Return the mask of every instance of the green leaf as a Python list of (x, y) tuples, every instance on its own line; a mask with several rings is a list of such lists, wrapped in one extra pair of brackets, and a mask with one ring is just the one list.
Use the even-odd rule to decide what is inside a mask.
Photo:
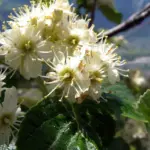
[[(18, 150), (47, 150), (51, 149), (60, 150), (72, 150), (76, 149), (83, 150), (94, 149), (92, 150), (102, 149), (102, 145), (106, 148), (109, 146), (115, 134), (116, 123), (114, 119), (113, 115), (121, 115), (143, 121), (145, 119), (140, 111), (136, 111), (135, 106), (135, 101), (131, 98), (134, 98), (123, 84), (122, 87), (118, 87), (113, 90), (114, 87), (111, 87), (111, 90), (114, 94), (106, 93), (103, 94), (101, 100), (101, 104), (91, 100), (86, 100), (81, 104), (73, 104), (73, 110), (70, 104), (65, 101), (61, 102), (58, 101), (59, 97), (54, 97), (53, 100), (46, 99), (41, 102), (34, 107), (30, 109), (25, 118), (21, 126), (18, 137), (17, 146)], [(126, 91), (128, 91), (128, 96), (123, 95), (121, 99), (115, 95), (115, 90), (120, 94)], [(132, 99), (127, 100), (126, 97)], [(120, 92), (116, 89), (121, 89)]]
[(16, 144), (17, 146), (17, 150), (76, 150), (74, 149), (81, 150), (98, 150), (98, 149), (94, 141), (89, 137), (85, 137), (83, 133), (79, 134), (80, 133), (77, 127), (76, 120), (72, 117), (72, 113), (70, 109), (67, 105), (68, 104), (62, 104), (62, 102), (58, 102), (57, 100), (52, 102), (48, 99), (41, 102), (31, 109), (30, 110), (27, 114), (22, 124), (18, 135), (18, 139)]
[(108, 19), (113, 22), (117, 24), (121, 23), (122, 19), (122, 14), (118, 12), (115, 8), (111, 7), (108, 5), (100, 5), (99, 7), (101, 11), (107, 18)]
[(107, 100), (109, 108), (113, 110), (113, 113), (114, 111), (116, 116), (118, 119), (120, 114), (125, 117), (131, 118), (139, 121), (146, 122), (147, 122), (147, 120), (142, 113), (143, 112), (137, 111), (136, 107), (137, 103), (137, 102), (131, 91), (129, 89), (123, 82), (117, 84), (109, 86), (105, 89), (106, 94), (103, 95), (103, 97)]
[[(34, 140), (33, 140), (35, 136), (33, 135), (39, 134), (38, 138), (38, 139), (42, 139), (40, 143), (40, 141), (36, 143), (38, 147), (39, 145), (43, 146), (45, 146), (41, 144), (44, 142), (46, 143), (47, 141), (47, 138), (45, 142), (44, 139), (45, 139), (44, 137), (45, 132), (43, 130), (49, 128), (48, 127), (46, 122), (49, 121), (53, 121), (52, 119), (56, 120), (57, 119), (63, 121), (61, 120), (66, 121), (66, 119), (62, 119), (64, 117), (61, 117), (63, 112), (65, 111), (61, 104), (59, 102), (53, 103), (47, 99), (38, 104), (29, 111), (26, 116), (20, 128), (19, 137), (17, 143), (18, 149), (24, 150), (28, 149), (29, 150), (31, 149), (34, 150)], [(44, 136), (42, 138), (39, 138), (40, 136), (40, 134)], [(29, 142), (31, 142), (29, 147)], [(59, 112), (58, 114), (58, 110), (59, 108)], [(61, 119), (59, 119), (59, 115), (60, 117)], [(37, 149), (35, 148), (35, 150), (39, 150)], [(52, 129), (51, 133), (53, 131)], [(41, 128), (43, 129), (42, 131)]]
[[(102, 103), (97, 103), (94, 101), (90, 100), (86, 100), (82, 105), (78, 105), (78, 110), (80, 114), (80, 123), (82, 127), (82, 131), (92, 139), (93, 139), (99, 148), (100, 149), (102, 145), (107, 147), (109, 145), (115, 134), (115, 122), (113, 118), (109, 112), (108, 110), (107, 112), (107, 106)], [(110, 125), (111, 123), (111, 127), (110, 129)]]
[(35, 130), (29, 138), (25, 140), (24, 138), (24, 145), (22, 144), (20, 145), (18, 139), (18, 149), (23, 150), (27, 150), (25, 149), (32, 150), (40, 150), (44, 149), (45, 150), (50, 149), (54, 149), (59, 150), (60, 148), (63, 150), (65, 150), (67, 140), (70, 138), (72, 132), (70, 129), (70, 127), (71, 123), (64, 123), (65, 121), (65, 119), (62, 115), (62, 118), (61, 118), (57, 116), (57, 117), (50, 120), (46, 121), (39, 127), (35, 129)]
[(133, 102), (126, 101), (126, 103), (125, 101), (121, 107), (123, 117), (124, 116), (138, 121), (147, 122), (147, 120), (143, 114), (142, 112), (138, 111), (136, 107), (136, 103), (131, 103)]
[(110, 93), (117, 96), (121, 99), (124, 100), (125, 99), (126, 100), (135, 101), (135, 97), (133, 95), (131, 91), (124, 82), (119, 82), (121, 83), (116, 83), (115, 85), (111, 85), (107, 86), (107, 84), (104, 92), (109, 93)]
[(70, 140), (67, 147), (67, 150), (98, 150), (98, 149), (94, 142), (85, 137), (84, 136), (81, 132), (77, 132)]
[(148, 89), (142, 96), (141, 95), (138, 103), (138, 107), (137, 111), (142, 112), (145, 118), (150, 122), (150, 89)]

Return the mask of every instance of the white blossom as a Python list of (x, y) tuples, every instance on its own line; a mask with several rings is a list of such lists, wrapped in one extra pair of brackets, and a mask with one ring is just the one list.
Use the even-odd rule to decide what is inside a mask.
[(85, 20), (87, 19), (78, 19), (74, 18), (71, 22), (70, 20), (69, 27), (69, 33), (70, 35), (68, 36), (73, 37), (75, 38), (76, 36), (76, 39), (72, 39), (72, 43), (74, 42), (78, 42), (78, 44), (83, 45), (92, 43), (96, 43), (98, 39), (97, 36), (98, 35), (94, 32), (93, 28), (95, 27), (93, 26), (90, 28), (88, 27), (89, 23), (90, 22)]
[(110, 83), (114, 84), (119, 81), (120, 81), (120, 75), (127, 76), (127, 74), (126, 74), (128, 70), (124, 70), (119, 67), (122, 67), (126, 62), (125, 60), (121, 60), (121, 58), (116, 52), (115, 54), (116, 46), (115, 48), (113, 44), (106, 43), (105, 40), (103, 44), (99, 44), (98, 47), (100, 50), (101, 48), (101, 58), (103, 62), (106, 66), (108, 75), (108, 80), (109, 78)]
[(101, 61), (105, 67), (105, 68), (107, 72), (107, 76), (110, 83), (114, 84), (119, 81), (120, 81), (120, 75), (127, 76), (126, 73), (129, 70), (125, 70), (121, 69), (121, 65), (122, 67), (126, 62), (125, 60), (121, 60), (121, 58), (116, 52), (115, 54), (116, 47), (113, 46), (115, 45), (106, 42), (106, 40), (101, 39), (101, 42), (97, 44), (91, 46), (92, 52), (93, 54), (94, 50), (97, 54), (97, 56), (99, 56)]
[(3, 71), (1, 69), (0, 74), (0, 95), (1, 97), (1, 93), (4, 89), (4, 87), (2, 87), (6, 84), (5, 83), (3, 80), (7, 77), (6, 76), (5, 72), (6, 72), (7, 69), (5, 69), (5, 71)]
[(14, 12), (9, 15), (9, 17), (11, 20), (12, 21), (8, 21), (8, 23), (12, 28), (21, 27), (27, 27), (28, 25), (32, 25), (37, 26), (42, 22), (41, 17), (42, 19), (42, 11), (41, 4), (36, 4), (32, 3), (31, 6), (25, 5), (23, 7), (19, 7), (16, 11), (16, 9), (14, 9)]
[(72, 9), (72, 5), (70, 5), (68, 0), (55, 0), (54, 3), (53, 3), (49, 6), (54, 10), (60, 10), (64, 12), (62, 13), (69, 15), (73, 15), (74, 13)]
[(62, 90), (62, 94), (60, 99), (61, 101), (64, 97), (71, 101), (75, 101), (76, 98), (83, 93), (88, 90), (90, 83), (89, 77), (87, 72), (85, 72), (84, 67), (80, 58), (74, 57), (70, 57), (64, 58), (66, 57), (62, 54), (60, 58), (58, 56), (55, 61), (49, 65), (53, 70), (53, 72), (48, 73), (46, 77), (50, 79), (52, 78), (50, 77), (55, 77), (55, 81), (54, 79), (50, 82), (46, 82), (46, 84), (54, 84), (55, 86), (52, 91), (48, 94), (48, 96), (56, 90), (56, 89), (61, 88)]
[(9, 145), (10, 136), (12, 136), (14, 138), (13, 130), (11, 129), (17, 130), (16, 124), (17, 126), (19, 122), (17, 120), (17, 114), (18, 116), (17, 109), (18, 109), (17, 102), (18, 98), (17, 97), (17, 92), (15, 87), (11, 87), (13, 88), (6, 88), (4, 99), (4, 100), (0, 106), (0, 145)]
[(27, 27), (28, 25), (32, 25), (38, 27), (38, 29), (44, 25), (46, 24), (44, 23), (51, 25), (47, 22), (55, 21), (59, 19), (57, 18), (61, 18), (58, 13), (61, 13), (63, 17), (68, 17), (68, 15), (70, 16), (74, 15), (74, 13), (71, 6), (68, 1), (69, 0), (55, 0), (54, 2), (50, 2), (50, 4), (45, 4), (41, 2), (37, 4), (36, 5), (33, 1), (31, 4), (31, 6), (25, 5), (22, 7), (17, 8), (19, 9), (14, 9), (14, 12), (9, 15), (9, 19), (10, 17), (11, 21), (8, 21), (8, 23), (12, 28), (21, 27)]
[(2, 49), (8, 53), (5, 56), (5, 62), (11, 67), (15, 70), (19, 70), (21, 74), (22, 75), (27, 79), (34, 78), (41, 74), (42, 68), (42, 63), (37, 59), (43, 58), (45, 59), (50, 56), (49, 48), (46, 44), (45, 46), (45, 41), (41, 41), (41, 38), (38, 32), (37, 33), (33, 26), (26, 28), (19, 28), (7, 30), (3, 33), (1, 34), (1, 38), (0, 42), (2, 45)]
[(43, 96), (41, 91), (37, 88), (29, 88), (31, 89), (23, 90), (24, 89), (20, 90), (21, 97), (20, 95), (20, 101), (22, 101), (22, 105), (28, 108), (31, 108), (32, 107), (40, 101), (42, 100)]
[(107, 75), (106, 73), (106, 69), (104, 64), (102, 60), (101, 59), (99, 51), (96, 51), (98, 50), (93, 48), (95, 47), (90, 46), (86, 46), (81, 49), (82, 53), (81, 55), (83, 55), (86, 66), (85, 68), (86, 70), (89, 74), (90, 81), (90, 85), (88, 95), (94, 99), (92, 100), (96, 100), (97, 101), (101, 96), (102, 91), (101, 90), (102, 83), (105, 79)]
[[(60, 100), (65, 98), (71, 101), (80, 103), (88, 96), (97, 101), (101, 95), (103, 87), (103, 82), (108, 82), (114, 84), (120, 81), (120, 75), (126, 76), (126, 70), (121, 69), (121, 66), (127, 62), (122, 61), (120, 56), (115, 52), (116, 48), (113, 44), (107, 42), (107, 39), (103, 36), (102, 32), (98, 34), (94, 31), (94, 24), (89, 29), (89, 20), (86, 18), (78, 18), (68, 0), (53, 0), (55, 1), (45, 4), (41, 2), (38, 4), (32, 3), (31, 6), (24, 6), (15, 11), (10, 17), (12, 19), (8, 23), (11, 29), (6, 29), (0, 36), (0, 42), (1, 46), (0, 50), (0, 54), (5, 55), (5, 61), (14, 71), (18, 70), (23, 77), (27, 79), (35, 78), (39, 76), (46, 78), (46, 84), (51, 87), (48, 87), (49, 93), (46, 97), (54, 95), (56, 90), (60, 95)], [(45, 77), (42, 71), (43, 62), (47, 64), (50, 67)], [(3, 87), (3, 82), (0, 81), (0, 88)], [(106, 3), (101, 0), (104, 5)]]

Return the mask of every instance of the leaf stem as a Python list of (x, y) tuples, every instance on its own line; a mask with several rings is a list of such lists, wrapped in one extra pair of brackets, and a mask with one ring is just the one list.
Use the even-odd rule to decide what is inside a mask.
[(79, 119), (80, 121), (77, 109), (75, 105), (76, 104), (71, 104), (72, 110), (77, 124), (78, 130), (80, 130), (80, 124), (79, 121), (80, 123)]
[(39, 78), (36, 78), (36, 82), (38, 83), (39, 87), (43, 94), (43, 96), (45, 96), (49, 93), (46, 87), (42, 78), (41, 77), (37, 77)]

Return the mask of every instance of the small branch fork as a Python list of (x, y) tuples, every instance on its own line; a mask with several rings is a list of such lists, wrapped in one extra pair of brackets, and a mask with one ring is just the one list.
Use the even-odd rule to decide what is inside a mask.
[(142, 23), (146, 18), (150, 16), (150, 3), (148, 3), (141, 11), (137, 12), (132, 15), (125, 21), (113, 28), (106, 31), (104, 34), (106, 36), (109, 38), (110, 38), (116, 35), (121, 32), (124, 32), (130, 29), (131, 29), (136, 26)]

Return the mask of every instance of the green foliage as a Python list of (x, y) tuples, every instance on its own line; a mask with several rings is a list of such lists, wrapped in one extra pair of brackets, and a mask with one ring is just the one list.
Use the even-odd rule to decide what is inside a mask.
[(117, 11), (116, 9), (111, 7), (107, 5), (100, 5), (99, 8), (105, 17), (109, 20), (117, 24), (121, 23), (122, 19), (122, 14)]
[[(46, 128), (47, 130), (49, 122), (51, 121), (55, 129), (51, 130), (48, 129), (47, 133), (48, 131), (52, 132), (56, 132), (55, 123), (56, 117), (59, 121), (58, 120), (58, 125), (61, 125), (62, 121), (66, 118), (61, 117), (58, 119), (60, 115), (57, 114), (57, 108), (59, 108), (59, 106), (55, 107), (56, 105), (56, 103), (52, 104), (50, 103), (46, 103), (49, 101), (44, 101), (38, 105), (37, 106), (32, 108), (28, 114), (27, 114), (25, 119), (21, 127), (19, 136), (22, 137), (17, 141), (18, 149), (24, 150), (25, 149), (30, 149), (34, 150), (35, 146), (36, 143), (37, 147), (38, 147), (40, 143), (41, 146), (46, 147), (41, 142), (45, 141), (43, 142), (47, 143), (47, 139), (44, 138), (48, 138), (50, 137), (45, 137), (44, 133), (45, 134), (46, 134), (44, 131), (40, 130), (41, 128), (45, 130)], [(41, 135), (36, 138), (34, 135), (38, 134), (40, 131)], [(44, 139), (38, 144), (37, 140), (39, 139)], [(49, 146), (50, 145), (47, 145), (47, 149)], [(35, 143), (33, 144), (31, 144), (33, 142)], [(29, 146), (28, 143), (30, 143), (30, 144)], [(50, 136), (52, 134), (51, 132)]]
[[(98, 8), (103, 14), (107, 19), (117, 24), (119, 24), (122, 20), (122, 14), (118, 12), (115, 8), (110, 6), (106, 4), (98, 4)], [(80, 14), (80, 9), (83, 8), (84, 8), (86, 13), (92, 12), (93, 10), (94, 5), (94, 1), (84, 0), (77, 0), (77, 13)], [(49, 4), (50, 3), (54, 1), (52, 0), (42, 0), (42, 2)], [(37, 3), (41, 2), (41, 0), (32, 0)], [(83, 13), (82, 15), (84, 15)]]
[(105, 92), (109, 92), (113, 94), (114, 95), (116, 95), (120, 98), (124, 100), (126, 100), (135, 101), (135, 97), (133, 95), (131, 91), (124, 82), (119, 82), (121, 83), (115, 83), (117, 84), (113, 85), (106, 86), (105, 91)]
[[(44, 150), (48, 149), (63, 150), (68, 150), (75, 149), (86, 150), (90, 149), (97, 150), (97, 147), (91, 139), (86, 138), (83, 134), (79, 134), (78, 130), (77, 129), (76, 121), (72, 118), (72, 113), (69, 109), (65, 110), (67, 109), (62, 105), (62, 103), (56, 101), (51, 103), (52, 102), (48, 100), (44, 100), (36, 106), (31, 109), (26, 116), (26, 117), (22, 124), (19, 134), (19, 138), (17, 142), (18, 150), (27, 150), (25, 149), (32, 150)], [(68, 107), (67, 105), (66, 103), (66, 107)]]
[(97, 150), (98, 149), (94, 142), (85, 137), (81, 132), (77, 132), (71, 139), (69, 143), (68, 144), (67, 149), (69, 150), (76, 149), (91, 150)]
[[(115, 96), (110, 95), (110, 96), (105, 99), (109, 99), (109, 104), (111, 104), (110, 108), (113, 108), (116, 112), (118, 115), (118, 112), (121, 112), (122, 116), (130, 118), (141, 121), (146, 122), (147, 122), (147, 120), (141, 111), (139, 112), (136, 107), (137, 103), (136, 99), (135, 98), (130, 90), (125, 84), (124, 82), (120, 82), (120, 83), (113, 85), (108, 86), (105, 90), (107, 92), (109, 92), (113, 94), (113, 95), (117, 95), (117, 97)], [(108, 97), (108, 94), (107, 95)]]
[(143, 113), (145, 118), (150, 122), (150, 89), (148, 89), (140, 98), (138, 104), (138, 110), (136, 111), (139, 111)]
[[(127, 87), (122, 84), (109, 88), (110, 91), (117, 90), (118, 94), (122, 95), (122, 99), (116, 96), (109, 93), (103, 93), (100, 103), (87, 99), (81, 104), (68, 104), (64, 99), (64, 103), (57, 101), (58, 97), (54, 97), (53, 100), (46, 99), (41, 102), (34, 107), (30, 109), (25, 118), (21, 126), (18, 137), (17, 146), (17, 150), (46, 150), (50, 149), (61, 150), (72, 150), (76, 149), (83, 150), (99, 150), (103, 148), (108, 148), (113, 140), (116, 130), (116, 120), (123, 116), (146, 122), (145, 118), (143, 116), (142, 111), (136, 111), (135, 105), (135, 101), (133, 101), (133, 97), (128, 90), (126, 97), (122, 94), (127, 91)], [(120, 91), (117, 89), (120, 88)]]
[[(96, 4), (98, 9), (100, 10), (107, 19), (117, 24), (119, 24), (122, 20), (122, 14), (118, 12), (115, 8), (116, 7), (111, 6), (111, 3), (110, 5), (106, 3), (103, 4), (102, 5), (100, 1), (97, 1), (98, 4)], [(77, 4), (78, 4), (77, 8), (77, 12), (80, 14), (80, 9), (83, 8), (84, 8), (85, 12), (86, 13), (93, 12), (94, 5), (95, 5), (94, 1), (90, 0), (77, 0)]]

